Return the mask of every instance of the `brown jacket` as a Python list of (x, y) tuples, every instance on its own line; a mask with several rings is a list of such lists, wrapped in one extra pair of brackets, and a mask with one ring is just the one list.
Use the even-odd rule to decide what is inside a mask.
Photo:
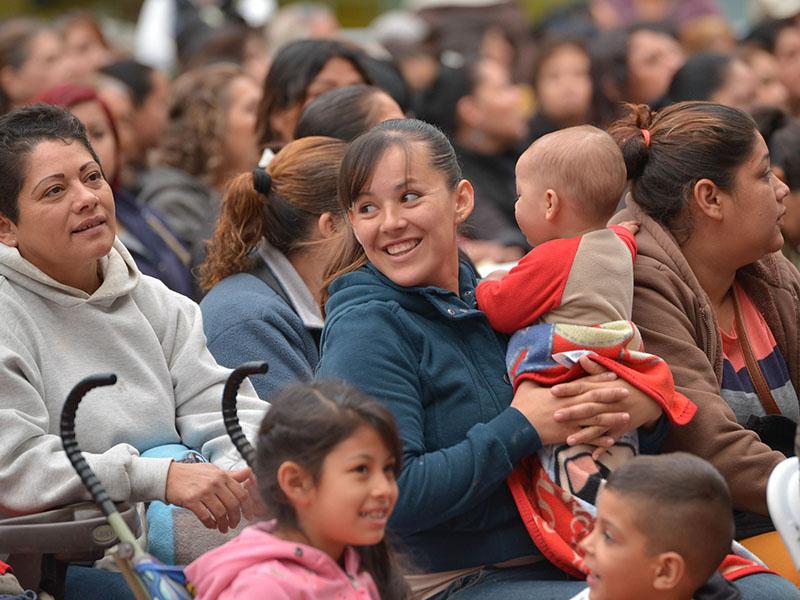
[[(708, 296), (701, 287), (672, 235), (628, 199), (628, 207), (616, 215), (611, 221), (636, 220), (642, 223), (637, 239), (639, 250), (634, 272), (633, 321), (639, 326), (647, 352), (660, 356), (670, 365), (677, 389), (698, 404), (698, 413), (687, 426), (672, 428), (663, 451), (684, 450), (705, 458), (717, 467), (729, 484), (735, 508), (767, 515), (766, 486), (770, 471), (785, 457), (761, 442), (757, 435), (739, 425), (732, 410), (719, 394), (722, 372), (722, 340)], [(796, 390), (800, 390), (800, 274), (778, 251), (738, 271), (737, 278), (765, 318), (786, 361), (791, 380)]]

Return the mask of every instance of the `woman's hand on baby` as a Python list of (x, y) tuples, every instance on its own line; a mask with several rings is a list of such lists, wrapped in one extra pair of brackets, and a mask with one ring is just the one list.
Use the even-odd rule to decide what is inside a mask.
[(192, 511), (208, 529), (217, 529), (223, 533), (238, 526), (242, 515), (247, 520), (253, 519), (254, 505), (251, 492), (245, 483), (253, 477), (252, 472), (249, 468), (232, 471), (225, 471), (215, 465), (208, 463), (184, 463), (174, 462), (170, 464), (167, 477), (165, 499), (167, 503), (177, 505)]
[[(561, 408), (554, 413), (554, 419), (559, 422), (571, 422), (581, 427), (580, 433), (567, 437), (567, 443), (571, 445), (582, 444), (590, 444), (605, 448), (610, 447), (618, 437), (624, 433), (641, 427), (654, 427), (663, 412), (658, 404), (648, 396), (624, 380), (620, 380), (612, 373), (593, 361), (590, 356), (583, 356), (580, 364), (590, 376), (571, 382), (554, 386), (551, 390), (554, 396), (565, 398), (575, 398), (599, 387), (605, 387), (609, 389), (624, 389), (626, 393), (617, 397), (607, 394), (598, 396), (590, 402), (574, 403), (567, 407)], [(610, 425), (612, 419), (609, 415), (628, 414), (628, 421)]]
[[(522, 413), (536, 429), (542, 444), (564, 443), (566, 439), (571, 445), (594, 442), (608, 447), (614, 443), (613, 438), (604, 439), (604, 433), (618, 429), (625, 431), (630, 420), (630, 415), (624, 411), (614, 412), (606, 407), (627, 397), (629, 393), (627, 389), (615, 383), (616, 376), (605, 372), (597, 375), (591, 375), (572, 382), (577, 385), (561, 389), (561, 394), (557, 395), (552, 392), (553, 388), (543, 388), (530, 381), (522, 381), (518, 387), (511, 405)], [(590, 418), (580, 419), (563, 418), (556, 419), (555, 414), (567, 407), (579, 407), (588, 404), (596, 408)]]

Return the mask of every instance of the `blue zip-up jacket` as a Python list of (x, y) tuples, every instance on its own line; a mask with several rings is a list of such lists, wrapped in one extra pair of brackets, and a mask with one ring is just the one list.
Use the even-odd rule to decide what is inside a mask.
[(465, 568), (539, 554), (520, 518), (505, 481), (516, 463), (542, 446), (536, 431), (522, 414), (510, 406), (513, 394), (505, 374), (505, 340), (493, 331), (475, 301), (476, 274), (463, 262), (460, 267), (459, 295), (439, 288), (404, 288), (393, 283), (371, 265), (338, 278), (331, 286), (316, 378), (344, 379), (384, 403), (395, 416), (403, 443), (403, 466), (399, 479), (400, 495), (389, 524), (422, 570), (434, 572)]

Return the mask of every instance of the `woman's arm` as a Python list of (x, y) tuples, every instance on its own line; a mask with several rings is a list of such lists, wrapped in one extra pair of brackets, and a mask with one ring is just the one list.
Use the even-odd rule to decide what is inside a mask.
[[(0, 414), (2, 433), (0, 440), (0, 514), (28, 514), (75, 502), (89, 500), (89, 495), (66, 456), (59, 436), (48, 432), (52, 418), (42, 396), (43, 384), (37, 364), (22, 342), (12, 332), (4, 331), (0, 346), (0, 376), (3, 398)], [(163, 499), (170, 459), (141, 458), (133, 446), (121, 442), (102, 453), (82, 453), (100, 479), (114, 501), (135, 501)]]

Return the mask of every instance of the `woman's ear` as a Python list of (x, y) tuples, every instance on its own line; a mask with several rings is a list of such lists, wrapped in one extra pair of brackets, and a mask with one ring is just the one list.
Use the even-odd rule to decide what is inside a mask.
[(280, 487), (283, 492), (293, 505), (301, 507), (307, 505), (313, 495), (314, 487), (313, 479), (309, 473), (302, 467), (293, 461), (285, 461), (279, 466), (277, 474), (277, 480)]
[(323, 239), (327, 239), (331, 238), (337, 234), (338, 219), (330, 212), (325, 212), (320, 215), (317, 223), (319, 232)]
[(724, 193), (720, 189), (714, 182), (707, 178), (703, 178), (696, 182), (692, 190), (692, 200), (695, 207), (703, 214), (712, 220), (721, 221), (723, 216), (723, 210), (722, 197)]
[(15, 247), (18, 245), (17, 238), (17, 226), (6, 216), (0, 213), (0, 242), (8, 246)]
[(659, 555), (653, 582), (654, 589), (661, 591), (668, 591), (676, 589), (681, 583), (686, 570), (686, 565), (682, 556), (675, 552), (670, 551)]
[(474, 190), (472, 185), (467, 179), (462, 179), (456, 186), (455, 208), (456, 212), (456, 224), (462, 224), (469, 216), (472, 212), (474, 207)]

